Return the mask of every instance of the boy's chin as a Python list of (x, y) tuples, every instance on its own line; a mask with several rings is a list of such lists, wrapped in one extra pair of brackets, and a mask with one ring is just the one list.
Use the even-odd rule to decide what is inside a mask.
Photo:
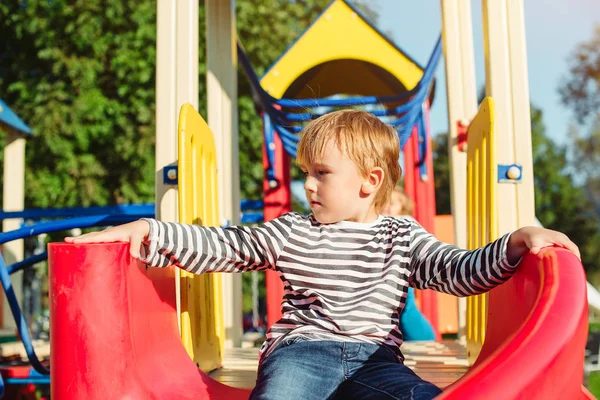
[(314, 218), (320, 223), (323, 224), (331, 224), (335, 223), (340, 222), (340, 219), (337, 219), (326, 216), (321, 213), (316, 213), (313, 211), (312, 213)]

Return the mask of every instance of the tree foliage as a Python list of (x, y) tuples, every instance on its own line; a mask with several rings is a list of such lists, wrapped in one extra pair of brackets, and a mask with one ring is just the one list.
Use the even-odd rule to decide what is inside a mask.
[(153, 196), (154, 116), (155, 3), (145, 0), (132, 3), (114, 0), (102, 1), (30, 0), (0, 3), (0, 60), (0, 94), (34, 130), (36, 136), (28, 141), (26, 153), (26, 205), (42, 207), (83, 205), (149, 201)]
[(532, 140), (534, 169), (535, 203), (536, 216), (545, 227), (563, 232), (569, 236), (581, 249), (583, 263), (587, 269), (597, 269), (600, 255), (600, 249), (597, 245), (600, 239), (599, 231), (600, 222), (592, 204), (586, 196), (583, 187), (576, 184), (567, 159), (567, 148), (557, 144), (546, 135), (542, 110), (532, 106)]
[(434, 163), (434, 181), (436, 205), (436, 215), (446, 215), (451, 214), (450, 180), (450, 170), (448, 150), (448, 138), (446, 132), (435, 136), (432, 140), (432, 148)]
[(569, 136), (572, 154), (573, 168), (579, 181), (585, 182), (585, 190), (588, 197), (595, 205), (597, 215), (600, 215), (600, 170), (598, 166), (600, 162), (600, 25), (598, 25), (591, 39), (578, 45), (574, 51), (570, 61), (570, 69), (568, 78), (563, 82), (559, 88), (563, 104), (572, 110), (576, 117), (577, 124), (572, 124)]
[[(156, 0), (129, 2), (122, 0), (26, 0), (0, 3), (0, 95), (34, 130), (35, 136), (27, 142), (26, 207), (59, 207), (151, 202), (154, 198)], [(265, 0), (258, 3), (248, 0), (238, 0), (236, 9), (238, 34), (259, 77), (270, 66), (328, 4), (330, 0)], [(262, 194), (262, 135), (261, 124), (250, 95), (250, 88), (244, 76), (240, 73), (239, 82), (240, 173), (242, 198), (260, 198)], [(199, 14), (199, 86), (200, 92), (199, 111), (206, 116), (205, 17), (204, 1), (200, 1)], [(355, 5), (374, 19), (377, 15), (366, 2), (354, 1)]]
[(578, 45), (572, 55), (569, 62), (570, 66), (569, 76), (567, 80), (562, 83), (559, 89), (563, 103), (571, 109), (575, 114), (579, 122), (583, 123), (587, 118), (596, 116), (600, 110), (600, 26), (598, 24), (591, 39)]

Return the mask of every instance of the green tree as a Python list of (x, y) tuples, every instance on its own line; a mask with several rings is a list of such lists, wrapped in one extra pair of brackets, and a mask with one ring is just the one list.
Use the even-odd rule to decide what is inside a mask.
[(580, 123), (585, 122), (588, 118), (596, 116), (600, 110), (600, 25), (597, 25), (591, 39), (578, 45), (570, 58), (570, 69), (568, 78), (560, 84), (559, 91), (561, 96), (562, 102), (572, 110)]
[(563, 232), (569, 236), (581, 248), (582, 260), (586, 269), (597, 269), (600, 250), (597, 245), (600, 239), (599, 229), (600, 222), (592, 204), (586, 196), (583, 187), (576, 184), (567, 159), (567, 148), (557, 144), (546, 135), (542, 111), (532, 105), (531, 109), (535, 196), (535, 204), (536, 216), (545, 227)]
[(434, 179), (436, 206), (436, 215), (444, 215), (451, 214), (450, 181), (450, 170), (448, 150), (448, 138), (446, 133), (442, 133), (435, 136), (432, 140), (432, 148), (434, 163), (433, 162), (434, 172)]
[(596, 213), (600, 216), (600, 170), (598, 166), (600, 162), (600, 24), (595, 30), (591, 39), (578, 45), (570, 58), (570, 69), (568, 78), (561, 83), (559, 90), (563, 104), (575, 113), (576, 120), (571, 127), (569, 137), (571, 145), (573, 168), (577, 173), (577, 178), (585, 183), (584, 187), (587, 195), (595, 205)]
[(101, 205), (112, 203), (151, 201), (154, 191), (154, 116), (155, 2), (146, 0), (131, 3), (118, 0), (98, 1), (32, 0), (25, 2), (1, 2), (0, 7), (0, 60), (0, 94), (24, 119), (37, 134), (27, 142), (26, 158), (26, 207)]

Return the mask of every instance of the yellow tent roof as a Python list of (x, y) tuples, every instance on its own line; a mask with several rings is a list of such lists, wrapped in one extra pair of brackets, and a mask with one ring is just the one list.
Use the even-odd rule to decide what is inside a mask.
[(420, 66), (367, 21), (361, 13), (344, 0), (334, 0), (322, 13), (273, 65), (261, 79), (261, 86), (275, 98), (321, 98), (336, 94), (369, 95), (383, 96), (397, 94), (413, 88), (421, 78), (423, 70)]

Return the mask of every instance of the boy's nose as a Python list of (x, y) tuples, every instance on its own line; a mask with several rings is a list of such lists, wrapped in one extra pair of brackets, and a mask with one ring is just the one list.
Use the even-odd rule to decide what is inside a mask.
[(316, 186), (314, 182), (314, 179), (309, 176), (305, 178), (304, 189), (308, 192), (315, 192), (316, 188)]

